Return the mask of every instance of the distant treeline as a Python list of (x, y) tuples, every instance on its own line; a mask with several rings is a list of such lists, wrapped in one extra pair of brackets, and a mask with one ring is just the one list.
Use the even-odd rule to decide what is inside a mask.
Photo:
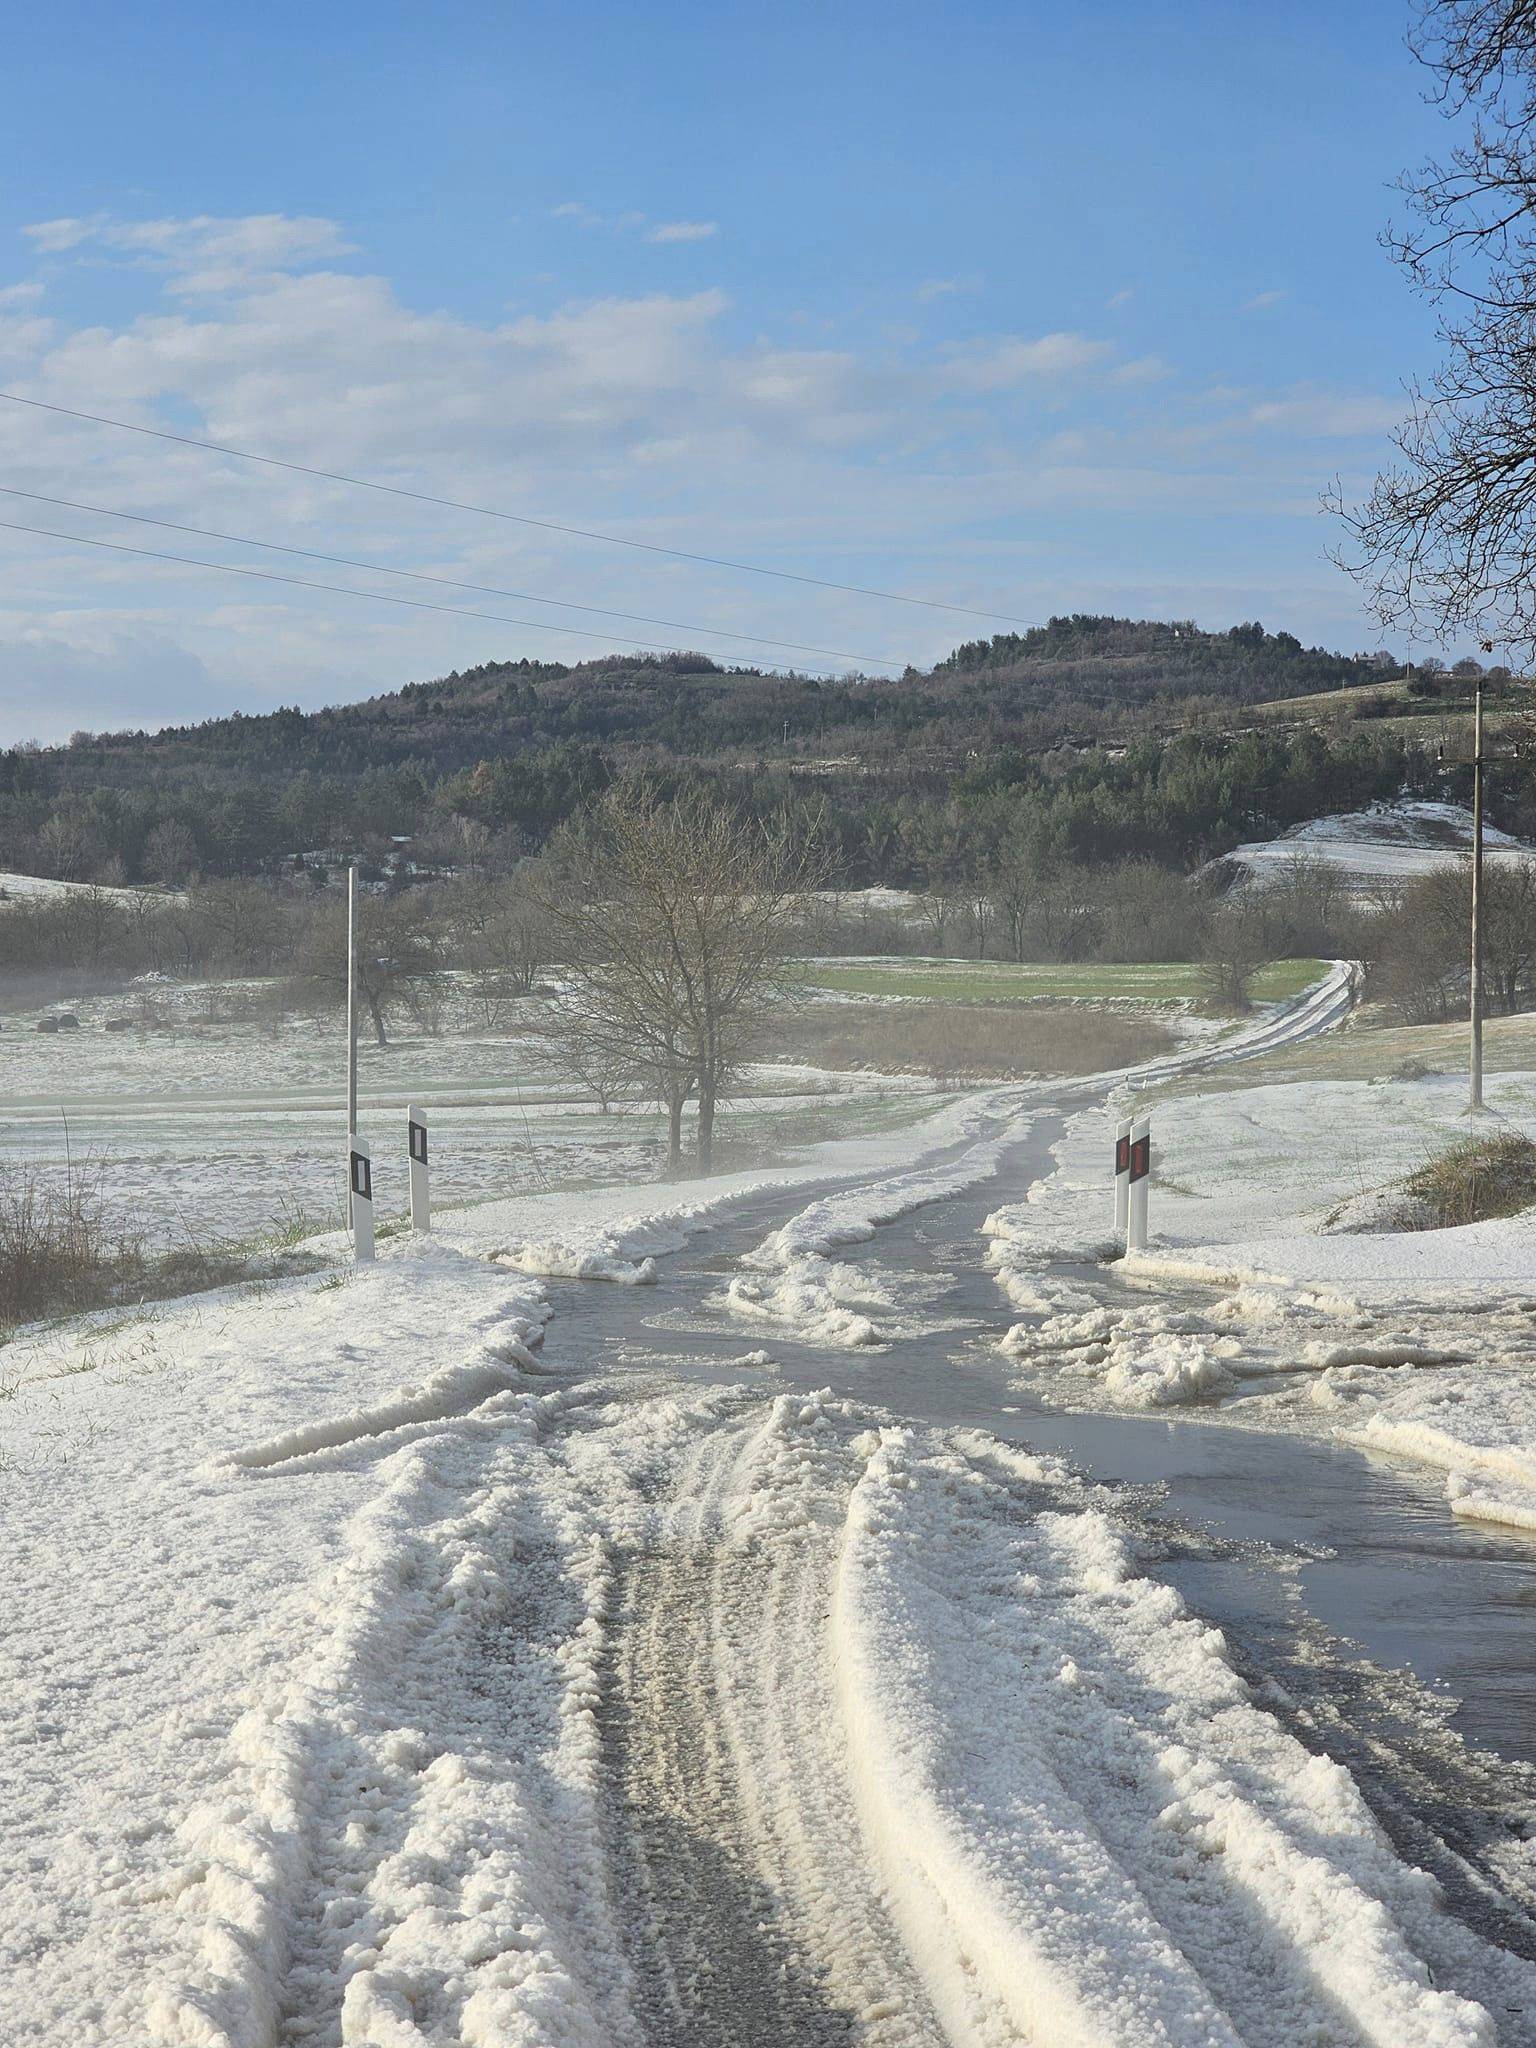
[(1243, 731), (1243, 706), (1381, 677), (1382, 658), (1334, 656), (1252, 623), (1211, 635), (1185, 625), (1077, 617), (962, 647), (931, 674), (829, 681), (721, 668), (704, 656), (616, 657), (580, 665), (493, 664), (350, 706), (222, 718), (158, 733), (77, 734), (65, 748), (18, 747), (0, 755), (0, 867), (74, 880), (183, 883), (191, 876), (273, 875), (302, 853), (359, 856), (384, 874), (408, 838), (411, 858), (425, 868), (511, 860), (535, 851), (617, 777), (640, 770), (665, 789), (700, 781), (749, 811), (814, 810), (837, 847), (844, 881), (925, 885), (937, 836), (994, 832), (1001, 811), (1020, 812), (1075, 861), (1144, 857), (1185, 866), (1245, 838), (1398, 789), (1442, 786), (1433, 765), (1363, 728)]

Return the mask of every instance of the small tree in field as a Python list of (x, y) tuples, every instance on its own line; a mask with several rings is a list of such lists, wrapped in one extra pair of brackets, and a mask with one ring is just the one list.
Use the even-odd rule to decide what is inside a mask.
[[(359, 894), (356, 942), (357, 999), (361, 1011), (368, 1015), (378, 1047), (388, 1047), (387, 1022), (390, 1011), (441, 977), (442, 961), (438, 939), (425, 899), (416, 891), (390, 898)], [(316, 910), (299, 960), (299, 978), (327, 1003), (345, 1006), (347, 986), (346, 903), (334, 901)]]
[(511, 877), (472, 872), (457, 879), (437, 901), (456, 964), (468, 973), (469, 983), (488, 1025), (499, 1020), (505, 1002), (532, 994), (550, 960), (550, 932), (537, 889), (529, 880), (530, 867)]
[(1250, 986), (1266, 955), (1261, 914), (1251, 905), (1239, 900), (1230, 900), (1215, 910), (1209, 918), (1202, 950), (1202, 975), (1210, 1001), (1221, 1008), (1246, 1013), (1252, 1006)]
[(711, 1168), (716, 1111), (749, 1050), (755, 1028), (778, 986), (786, 942), (802, 900), (822, 880), (822, 861), (815, 845), (782, 823), (754, 824), (697, 791), (665, 803), (645, 787), (620, 787), (606, 794), (580, 829), (568, 831), (553, 852), (542, 898), (566, 959), (563, 1004), (587, 1058), (636, 1075), (668, 1111), (668, 1171), (680, 1165), (683, 1108), (698, 1095), (697, 1158), (701, 1172)]

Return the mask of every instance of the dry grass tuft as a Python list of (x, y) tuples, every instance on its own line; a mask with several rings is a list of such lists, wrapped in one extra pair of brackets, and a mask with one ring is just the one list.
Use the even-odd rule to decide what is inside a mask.
[(59, 1180), (24, 1168), (0, 1172), (0, 1332), (9, 1332), (27, 1323), (225, 1285), (248, 1275), (250, 1258), (242, 1247), (192, 1245), (158, 1254), (148, 1253), (139, 1237), (110, 1223), (103, 1195), (104, 1164), (99, 1158), (68, 1161)]
[(1406, 1191), (1425, 1205), (1425, 1228), (1453, 1227), (1515, 1215), (1536, 1203), (1536, 1143), (1516, 1132), (1493, 1137), (1470, 1139), (1457, 1144), (1422, 1167), (1404, 1183)]

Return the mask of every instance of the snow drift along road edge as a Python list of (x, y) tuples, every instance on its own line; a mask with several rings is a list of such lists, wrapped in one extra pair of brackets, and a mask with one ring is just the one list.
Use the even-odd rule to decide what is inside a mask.
[(832, 1639), (856, 1800), (897, 1916), (936, 2004), (958, 2040), (1036, 2039), (1058, 2048), (1291, 2048), (1301, 2038), (1347, 2038), (1388, 2048), (1491, 2048), (1495, 2026), (1484, 2005), (1447, 1985), (1510, 1996), (1509, 1970), (1532, 1988), (1532, 1971), (1476, 1943), (1442, 1913), (1434, 1881), (1397, 1860), (1346, 1771), (1304, 1749), (1250, 1702), (1218, 1632), (1189, 1616), (1174, 1589), (1137, 1577), (1123, 1536), (1101, 1510), (1051, 1511), (1048, 1466), (983, 1439), (926, 1440), (905, 1429), (882, 1429), (865, 1439), (867, 1463), (850, 1502), (833, 1594)]

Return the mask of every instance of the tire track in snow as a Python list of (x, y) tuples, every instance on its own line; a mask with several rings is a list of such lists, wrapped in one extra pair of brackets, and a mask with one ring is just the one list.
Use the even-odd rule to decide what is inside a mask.
[(682, 1462), (667, 1496), (654, 1505), (648, 1539), (620, 1568), (624, 1597), (603, 1728), (611, 1785), (611, 1837), (616, 1893), (630, 1896), (629, 1950), (650, 2048), (817, 2048), (856, 2041), (870, 2048), (941, 2048), (947, 2038), (917, 1980), (873, 1878), (850, 1797), (831, 1693), (827, 1619), (843, 1488), (815, 1490), (823, 1447), (801, 1453), (776, 1427), (783, 1404), (775, 1403), (767, 1420), (714, 1429)]

